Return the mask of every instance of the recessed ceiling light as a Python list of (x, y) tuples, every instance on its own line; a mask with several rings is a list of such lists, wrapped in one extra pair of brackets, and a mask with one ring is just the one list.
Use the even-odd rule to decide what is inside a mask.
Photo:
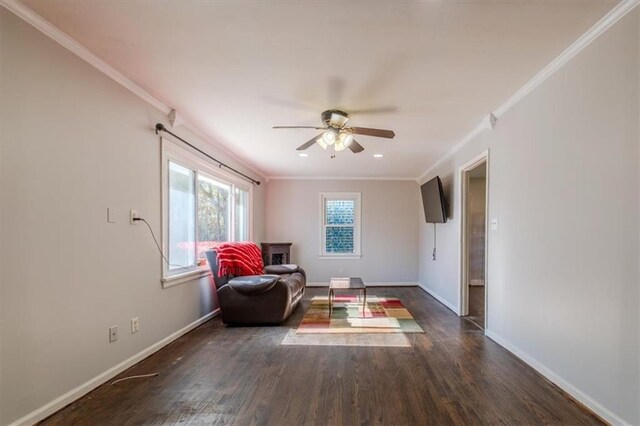
[(298, 155), (301, 157), (309, 157), (309, 154), (305, 153), (299, 153)]
[(383, 154), (373, 154), (373, 157), (376, 158), (382, 158), (383, 156)]

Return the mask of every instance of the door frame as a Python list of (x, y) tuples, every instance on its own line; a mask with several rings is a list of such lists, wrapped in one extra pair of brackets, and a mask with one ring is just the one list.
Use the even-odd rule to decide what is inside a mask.
[(483, 163), (486, 163), (485, 208), (485, 282), (484, 302), (485, 306), (484, 325), (484, 330), (487, 330), (488, 318), (488, 302), (489, 280), (488, 262), (489, 254), (489, 200), (490, 176), (490, 165), (489, 150), (487, 149), (473, 158), (469, 161), (458, 168), (458, 176), (460, 228), (459, 279), (459, 304), (458, 309), (460, 317), (468, 315), (468, 287), (467, 283), (468, 271), (468, 252), (467, 247), (469, 219), (467, 213), (467, 194), (469, 183), (468, 172)]

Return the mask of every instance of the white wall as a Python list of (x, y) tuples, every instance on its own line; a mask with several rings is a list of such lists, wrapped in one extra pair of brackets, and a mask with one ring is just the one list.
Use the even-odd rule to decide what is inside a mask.
[[(368, 283), (417, 283), (418, 227), (416, 221), (419, 199), (419, 188), (415, 181), (337, 180), (270, 180), (267, 189), (267, 235), (270, 242), (292, 242), (292, 260), (307, 271), (309, 283), (327, 283), (332, 276), (358, 276)], [(320, 192), (362, 192), (362, 259), (354, 260), (320, 259)], [(347, 151), (343, 155), (353, 155)]]
[[(1, 202), (0, 327), (1, 335), (0, 424), (6, 424), (26, 415), (212, 311), (217, 306), (214, 291), (208, 277), (163, 290), (160, 282), (161, 260), (145, 225), (128, 225), (128, 209), (135, 208), (160, 233), (160, 144), (152, 129), (156, 122), (166, 122), (164, 115), (0, 6), (0, 26), (2, 67), (1, 92)], [(255, 240), (264, 240), (264, 186), (255, 187)], [(181, 129), (179, 134), (252, 175), (210, 145)], [(119, 341), (108, 344), (108, 326), (119, 325)], [(118, 209), (117, 222), (109, 225), (106, 220), (107, 206)], [(130, 334), (130, 318), (140, 317), (140, 333)]]
[[(452, 220), (438, 227), (438, 261), (431, 261), (432, 225), (425, 225), (416, 183), (371, 181), (270, 181), (268, 219), (264, 220), (264, 186), (255, 188), (255, 241), (294, 241), (293, 258), (310, 272), (310, 281), (324, 281), (340, 271), (377, 282), (419, 281), (454, 308), (458, 305), (459, 199), (455, 170), (472, 156), (491, 148), (489, 214), (500, 219), (500, 230), (489, 233), (488, 332), (609, 419), (640, 424), (639, 321), (639, 156), (638, 123), (640, 117), (638, 11), (627, 16), (501, 118), (496, 129), (479, 135), (433, 172), (444, 178), (452, 207)], [(0, 424), (6, 424), (36, 409), (210, 312), (217, 304), (210, 284), (206, 279), (163, 290), (160, 285), (160, 260), (144, 227), (127, 225), (127, 209), (134, 208), (160, 229), (159, 143), (149, 129), (165, 116), (0, 7), (1, 62), (0, 118)], [(363, 195), (363, 259), (356, 261), (319, 261), (319, 191), (361, 191)], [(225, 161), (235, 162), (182, 129), (180, 133)], [(116, 344), (107, 343), (107, 327), (118, 323), (121, 337)], [(138, 315), (142, 330), (134, 336), (128, 333), (129, 319)], [(106, 207), (118, 208), (118, 224), (106, 224)]]
[(486, 130), (437, 167), (425, 180), (438, 174), (447, 182), (448, 196), (453, 205), (453, 217), (446, 225), (438, 225), (438, 261), (431, 261), (432, 228), (420, 222), (419, 281), (455, 309), (459, 304), (459, 252), (460, 230), (458, 167), (486, 149), (490, 149), (489, 180), (489, 218), (499, 218), (499, 230), (489, 231), (488, 304), (488, 335), (509, 348), (610, 421), (640, 424), (639, 281), (638, 263), (639, 199), (638, 137), (639, 83), (638, 11), (635, 9), (501, 117), (494, 131)]

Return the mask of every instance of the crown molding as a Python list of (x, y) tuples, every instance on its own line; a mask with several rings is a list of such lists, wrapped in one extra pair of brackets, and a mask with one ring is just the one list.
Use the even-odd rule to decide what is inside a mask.
[(579, 53), (639, 4), (640, 0), (623, 0), (613, 8), (595, 24), (551, 62), (495, 110), (494, 113), (498, 118), (520, 101)]
[[(70, 51), (75, 54), (118, 83), (168, 116), (172, 113), (173, 109), (94, 54), (88, 49), (22, 3), (17, 0), (0, 0), (1, 5)], [(541, 84), (602, 34), (639, 4), (640, 0), (623, 0), (557, 57), (503, 103), (492, 113), (494, 120), (500, 117)], [(413, 180), (419, 183), (445, 161), (484, 130), (493, 127), (487, 125), (486, 118), (465, 136), (417, 178), (393, 177), (345, 177), (333, 176), (325, 177), (289, 176), (270, 176), (237, 154), (200, 126), (181, 114), (182, 126), (186, 128), (253, 172), (261, 176), (266, 180), (311, 180), (329, 179), (344, 180)]]
[(169, 107), (101, 59), (77, 41), (59, 29), (18, 0), (0, 0), (0, 4), (13, 13), (70, 51), (96, 68), (106, 75), (167, 115), (171, 112), (171, 108)]
[(445, 161), (484, 130), (494, 128), (496, 120), (518, 103), (547, 79), (566, 64), (618, 21), (640, 4), (640, 0), (622, 0), (580, 37), (504, 102), (489, 115), (491, 126), (488, 126), (486, 118), (465, 136), (416, 179), (419, 183)]
[[(47, 36), (91, 65), (98, 70), (154, 107), (162, 112), (170, 119), (173, 109), (169, 106), (96, 55), (79, 42), (68, 35), (18, 0), (0, 0), (0, 6), (4, 7)], [(227, 146), (219, 141), (215, 136), (204, 130), (202, 126), (196, 124), (180, 112), (179, 119), (174, 122), (187, 129), (243, 166), (266, 180), (267, 175), (257, 167), (234, 152)]]

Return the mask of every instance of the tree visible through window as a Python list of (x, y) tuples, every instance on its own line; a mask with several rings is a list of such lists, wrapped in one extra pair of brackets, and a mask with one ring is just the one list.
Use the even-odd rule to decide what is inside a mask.
[(231, 226), (230, 221), (231, 214), (230, 193), (230, 186), (216, 181), (205, 176), (198, 175), (198, 243), (199, 241), (197, 257), (200, 259), (205, 257), (204, 252), (219, 242), (230, 241), (230, 230)]
[(325, 233), (326, 231), (326, 253), (354, 253), (355, 202), (355, 200), (326, 200), (325, 210), (326, 224)]
[(164, 181), (168, 185), (162, 189), (166, 195), (165, 210), (165, 246), (168, 253), (169, 264), (164, 266), (164, 277), (198, 268), (205, 256), (205, 252), (222, 242), (231, 241), (245, 241), (249, 239), (249, 208), (250, 198), (249, 185), (232, 178), (227, 178), (214, 167), (209, 166), (171, 146), (164, 146), (163, 154), (166, 164)]

